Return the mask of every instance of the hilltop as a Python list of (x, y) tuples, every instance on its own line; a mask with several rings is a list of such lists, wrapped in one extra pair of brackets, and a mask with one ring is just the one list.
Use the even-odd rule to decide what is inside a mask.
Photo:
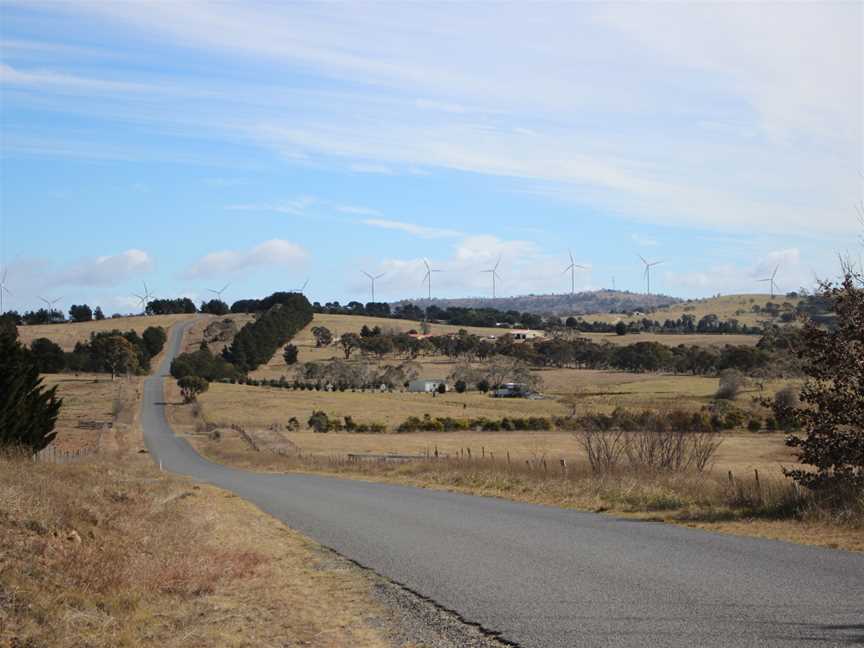
[(490, 308), (502, 311), (515, 311), (532, 313), (540, 315), (583, 315), (596, 313), (629, 312), (636, 310), (649, 310), (681, 303), (681, 299), (666, 295), (649, 295), (630, 292), (603, 289), (595, 291), (586, 291), (573, 294), (532, 294), (519, 296), (490, 298), (478, 297), (455, 298), (451, 299), (426, 298), (401, 300), (390, 304), (394, 308), (411, 304), (424, 308), (435, 306), (443, 309), (449, 307), (476, 308)]

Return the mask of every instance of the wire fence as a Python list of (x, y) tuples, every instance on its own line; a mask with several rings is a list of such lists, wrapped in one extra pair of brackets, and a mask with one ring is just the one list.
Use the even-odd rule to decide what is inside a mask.
[(49, 445), (33, 455), (33, 459), (34, 463), (46, 463), (61, 464), (74, 463), (95, 455), (99, 452), (98, 448), (91, 447), (87, 447), (74, 450), (63, 450), (51, 445)]

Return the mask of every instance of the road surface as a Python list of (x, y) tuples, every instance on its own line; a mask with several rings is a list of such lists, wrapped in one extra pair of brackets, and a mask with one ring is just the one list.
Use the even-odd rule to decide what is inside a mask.
[(158, 373), (146, 381), (141, 419), (149, 452), (165, 469), (230, 490), (318, 542), (404, 586), (513, 643), (526, 648), (559, 648), (575, 646), (834, 646), (864, 644), (864, 555), (767, 540), (722, 535), (657, 523), (638, 522), (589, 513), (423, 489), (307, 475), (256, 474), (215, 464), (200, 457), (185, 440), (176, 437), (164, 418), (162, 379), (179, 347), (182, 326), (174, 326)]

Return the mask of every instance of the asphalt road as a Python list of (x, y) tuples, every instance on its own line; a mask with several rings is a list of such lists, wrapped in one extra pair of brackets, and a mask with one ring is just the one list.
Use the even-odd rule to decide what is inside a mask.
[(758, 539), (721, 535), (663, 524), (630, 521), (602, 515), (415, 488), (307, 475), (257, 474), (216, 465), (200, 457), (185, 440), (175, 437), (164, 417), (162, 377), (179, 345), (180, 326), (171, 331), (167, 356), (154, 377), (146, 381), (142, 414), (145, 441), (152, 456), (168, 470), (228, 489), (324, 545), (518, 645), (535, 648), (582, 646), (821, 646), (864, 645), (864, 555)]

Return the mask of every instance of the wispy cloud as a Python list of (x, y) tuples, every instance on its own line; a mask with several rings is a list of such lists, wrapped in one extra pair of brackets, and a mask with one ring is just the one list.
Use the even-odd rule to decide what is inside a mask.
[(401, 231), (411, 235), (427, 239), (457, 237), (464, 235), (456, 230), (423, 226), (407, 222), (375, 218), (362, 220), (361, 223), (368, 226), (377, 228)]
[(190, 265), (181, 275), (185, 278), (191, 279), (224, 277), (229, 274), (264, 266), (279, 266), (295, 268), (300, 268), (309, 256), (306, 250), (298, 244), (289, 241), (278, 239), (272, 239), (247, 250), (227, 250), (209, 253)]
[(316, 198), (309, 196), (304, 196), (296, 199), (277, 203), (243, 203), (226, 205), (225, 209), (231, 211), (270, 212), (294, 215), (299, 216), (306, 215), (308, 208), (318, 202)]

